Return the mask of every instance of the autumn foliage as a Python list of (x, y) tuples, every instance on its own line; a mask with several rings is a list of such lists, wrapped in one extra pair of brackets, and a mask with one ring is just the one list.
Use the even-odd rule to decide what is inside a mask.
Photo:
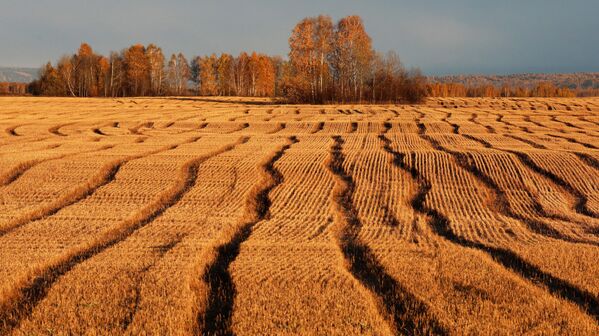
[(518, 86), (514, 87), (507, 85), (499, 87), (488, 84), (486, 85), (465, 85), (461, 83), (432, 83), (428, 85), (429, 95), (436, 97), (488, 97), (492, 98), (503, 97), (558, 97), (567, 98), (576, 97), (579, 92), (565, 87), (560, 88), (549, 82), (539, 82), (531, 88), (524, 86)]
[(22, 95), (26, 94), (27, 90), (27, 84), (25, 83), (7, 82), (0, 82), (0, 95)]
[(385, 54), (375, 52), (372, 47), (372, 42), (359, 16), (349, 16), (342, 19), (335, 25), (329, 16), (321, 16), (303, 19), (296, 25), (289, 40), (290, 49), (288, 65), (285, 69), (283, 95), (291, 101), (309, 103), (340, 102), (421, 102), (426, 96), (426, 81), (419, 71), (406, 71), (396, 54), (392, 52)]
[(190, 63), (182, 53), (172, 54), (167, 62), (161, 49), (152, 43), (147, 46), (136, 44), (119, 52), (112, 52), (107, 56), (96, 54), (90, 45), (83, 43), (75, 54), (63, 56), (55, 65), (48, 63), (41, 69), (40, 79), (30, 84), (30, 91), (37, 95), (87, 97), (146, 96), (176, 95), (281, 97), (290, 102), (303, 103), (362, 102), (421, 102), (428, 94), (425, 78), (416, 70), (406, 72), (396, 53), (381, 54), (373, 50), (371, 38), (366, 32), (362, 19), (358, 16), (347, 16), (335, 24), (328, 15), (302, 19), (293, 30), (289, 42), (290, 50), (288, 60), (255, 52), (242, 52), (236, 57), (226, 53), (193, 57)]

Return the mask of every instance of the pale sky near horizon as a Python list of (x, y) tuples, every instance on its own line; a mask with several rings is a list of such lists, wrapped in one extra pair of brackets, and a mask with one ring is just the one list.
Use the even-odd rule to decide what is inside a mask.
[(302, 1), (280, 0), (207, 0), (203, 1), (183, 0), (105, 0), (101, 1), (79, 0), (0, 0), (0, 66), (37, 67), (66, 53), (73, 53), (82, 41), (86, 41), (98, 52), (105, 54), (112, 50), (119, 50), (134, 43), (154, 43), (163, 48), (165, 54), (182, 51), (187, 57), (224, 52), (257, 51), (285, 56), (288, 52), (288, 37), (294, 25), (304, 17), (327, 13), (335, 20), (351, 14), (361, 15), (375, 47), (379, 51), (396, 50), (406, 65), (420, 67), (425, 73), (435, 75), (462, 73), (494, 73), (599, 71), (599, 1), (595, 0), (452, 0), (428, 0), (414, 1), (392, 0), (308, 0)]

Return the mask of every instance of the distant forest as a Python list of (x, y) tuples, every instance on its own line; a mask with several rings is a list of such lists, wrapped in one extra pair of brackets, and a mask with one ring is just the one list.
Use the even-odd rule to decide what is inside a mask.
[(442, 97), (476, 97), (480, 96), (489, 97), (530, 97), (534, 96), (549, 97), (599, 96), (599, 73), (574, 73), (570, 74), (524, 74), (502, 75), (469, 75), (435, 76), (428, 77), (430, 95)]
[(440, 97), (567, 97), (599, 95), (599, 74), (483, 76), (462, 76), (424, 77), (418, 69), (406, 69), (395, 52), (381, 53), (372, 49), (372, 42), (359, 16), (348, 16), (334, 23), (329, 16), (321, 15), (303, 19), (295, 26), (288, 41), (290, 50), (287, 58), (255, 52), (242, 52), (236, 56), (225, 53), (193, 57), (189, 59), (180, 52), (165, 58), (161, 48), (154, 44), (145, 45), (137, 44), (108, 55), (97, 54), (88, 43), (82, 43), (76, 53), (63, 56), (55, 64), (49, 62), (40, 69), (39, 78), (25, 87), (10, 82), (0, 86), (0, 94), (21, 94), (25, 91), (34, 95), (88, 97), (155, 96), (181, 96), (186, 95), (221, 96), (276, 97), (291, 103), (421, 103), (429, 96)]
[(146, 46), (138, 44), (106, 56), (95, 53), (90, 45), (83, 43), (75, 54), (63, 56), (56, 64), (48, 63), (41, 69), (40, 77), (30, 85), (30, 92), (35, 95), (93, 97), (185, 95), (222, 96), (281, 97), (290, 102), (299, 103), (400, 102), (415, 103), (422, 102), (429, 93), (425, 78), (418, 69), (406, 70), (395, 53), (382, 54), (373, 50), (371, 38), (367, 34), (361, 18), (357, 16), (349, 16), (341, 19), (335, 25), (329, 16), (305, 18), (295, 26), (289, 39), (290, 52), (287, 59), (255, 52), (243, 52), (236, 56), (225, 53), (194, 57), (190, 61), (181, 53), (171, 55), (167, 60), (163, 54), (161, 48), (153, 44)]

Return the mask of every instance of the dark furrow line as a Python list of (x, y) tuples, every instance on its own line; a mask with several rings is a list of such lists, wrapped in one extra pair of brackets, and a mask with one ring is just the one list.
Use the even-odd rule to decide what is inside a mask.
[(68, 135), (61, 132), (60, 133), (60, 128), (67, 126), (72, 124), (73, 123), (69, 123), (65, 124), (62, 124), (51, 127), (48, 130), (49, 133), (63, 137)]
[(472, 113), (470, 118), (468, 120), (469, 122), (476, 123), (476, 120), (478, 116), (477, 113)]
[(509, 127), (517, 128), (526, 133), (532, 134), (533, 132), (528, 129), (528, 128), (523, 126), (519, 126), (507, 121), (503, 120), (504, 116), (504, 115), (499, 114), (495, 115), (497, 116), (496, 121), (499, 122), (500, 122), (508, 126)]
[(29, 223), (55, 214), (64, 208), (81, 201), (90, 196), (97, 190), (103, 186), (113, 181), (116, 175), (122, 166), (129, 161), (177, 148), (179, 145), (196, 141), (201, 138), (196, 137), (179, 144), (169, 146), (143, 154), (131, 156), (113, 161), (106, 164), (101, 168), (98, 174), (92, 177), (67, 193), (48, 204), (30, 211), (17, 218), (0, 228), (0, 237), (1, 237)]
[(546, 134), (546, 135), (551, 137), (563, 139), (569, 142), (569, 143), (573, 143), (578, 144), (584, 147), (592, 149), (599, 149), (599, 148), (595, 146), (595, 145), (580, 141), (574, 138), (552, 134)]
[(545, 177), (564, 189), (577, 200), (574, 208), (577, 213), (594, 218), (599, 218), (599, 214), (598, 214), (587, 208), (588, 199), (581, 191), (568, 182), (547, 169), (541, 167), (535, 163), (529, 155), (522, 152), (511, 150), (506, 150), (514, 155), (526, 166), (535, 172)]
[(460, 134), (461, 136), (465, 138), (476, 142), (482, 145), (483, 147), (488, 148), (493, 148), (493, 147), (488, 141), (481, 139), (475, 137), (471, 135), (463, 133), (464, 134)]
[(129, 128), (130, 133), (136, 135), (141, 135), (140, 130), (142, 128), (153, 128), (154, 126), (154, 122), (143, 122), (133, 127)]
[(229, 134), (238, 132), (243, 130), (244, 129), (248, 128), (251, 125), (248, 123), (244, 123), (239, 126), (239, 127), (235, 129), (225, 133), (225, 134)]
[[(514, 155), (521, 163), (532, 171), (532, 172), (548, 179), (555, 184), (565, 189), (566, 192), (571, 196), (577, 200), (574, 209), (575, 212), (588, 216), (590, 212), (585, 211), (589, 211), (586, 206), (587, 200), (583, 194), (574, 188), (569, 189), (560, 183), (557, 183), (554, 179), (549, 177), (548, 174), (553, 175), (553, 174), (535, 164), (529, 156), (525, 153), (513, 150), (505, 150), (493, 147), (490, 143), (486, 141), (467, 134), (460, 134), (464, 137), (482, 144), (485, 148), (489, 148)], [(564, 216), (556, 214), (550, 214), (546, 212), (541, 204), (536, 199), (532, 192), (526, 188), (524, 190), (532, 203), (536, 214), (546, 218), (560, 220), (568, 222), (573, 222), (577, 224), (586, 225), (586, 224), (579, 221), (573, 220)], [(573, 240), (573, 242), (579, 242), (586, 243), (586, 241)], [(520, 218), (525, 218), (524, 216), (516, 215)], [(590, 242), (588, 244), (594, 244), (596, 243)], [(554, 177), (559, 179), (556, 175)], [(566, 182), (560, 179), (564, 183)]]
[(139, 229), (144, 227), (159, 217), (168, 209), (177, 204), (190, 189), (194, 187), (197, 182), (197, 176), (199, 165), (210, 158), (233, 149), (238, 145), (247, 142), (249, 138), (245, 137), (234, 143), (226, 146), (209, 154), (201, 156), (188, 162), (182, 166), (180, 178), (172, 185), (156, 197), (151, 203), (110, 230), (101, 237), (97, 238), (93, 243), (79, 251), (73, 252), (57, 264), (49, 267), (36, 277), (26, 286), (20, 289), (16, 299), (12, 298), (0, 304), (4, 309), (0, 314), (1, 319), (0, 334), (4, 334), (17, 327), (23, 319), (29, 317), (39, 302), (45, 298), (52, 287), (60, 278), (76, 266), (111, 247), (124, 240)]
[(430, 315), (425, 304), (418, 299), (403, 286), (388, 274), (368, 245), (361, 241), (359, 235), (362, 225), (353, 204), (353, 194), (355, 187), (352, 177), (345, 170), (343, 166), (345, 159), (343, 152), (344, 140), (339, 136), (335, 136), (327, 166), (328, 170), (336, 177), (336, 185), (332, 196), (336, 214), (337, 238), (337, 243), (348, 265), (348, 270), (375, 298), (379, 312), (389, 321), (395, 333), (404, 333), (412, 335), (447, 334), (443, 326)]
[(531, 123), (536, 126), (539, 127), (546, 129), (552, 129), (547, 126), (542, 124), (539, 122), (532, 120), (530, 116), (524, 116), (524, 121)]
[(578, 118), (579, 120), (593, 124), (596, 126), (599, 126), (599, 122), (596, 122), (591, 120), (586, 117), (583, 116)]
[[(549, 119), (554, 122), (559, 123), (567, 127), (570, 127), (576, 129), (575, 131), (568, 131), (564, 129), (557, 129), (553, 127), (547, 126), (542, 126), (549, 130), (563, 134), (574, 133), (576, 133), (591, 137), (598, 137), (595, 135), (586, 133), (585, 130), (568, 122), (565, 122), (557, 119), (557, 116), (553, 116)], [(560, 137), (566, 139), (573, 139), (563, 136), (553, 136), (556, 137)], [(593, 148), (598, 149), (595, 147), (590, 147), (588, 148)]]
[(447, 113), (446, 117), (442, 119), (442, 120), (453, 128), (452, 132), (455, 134), (459, 134), (460, 125), (451, 122), (447, 119), (451, 118), (452, 114), (450, 111), (449, 113)]
[(144, 277), (151, 268), (171, 250), (175, 248), (185, 237), (185, 234), (177, 237), (165, 245), (156, 247), (158, 250), (158, 255), (153, 261), (150, 265), (145, 266), (139, 273), (139, 280), (135, 286), (135, 294), (133, 300), (133, 306), (132, 308), (125, 317), (120, 323), (122, 326), (122, 330), (127, 330), (132, 322), (134, 318), (137, 313), (141, 299), (141, 286), (143, 282)]
[(208, 284), (209, 290), (205, 314), (199, 314), (197, 318), (198, 332), (204, 335), (234, 335), (231, 327), (236, 288), (229, 269), (231, 264), (239, 254), (241, 245), (249, 238), (255, 225), (269, 216), (271, 201), (268, 195), (275, 187), (283, 183), (284, 177), (274, 165), (294, 143), (298, 142), (297, 138), (293, 136), (288, 139), (288, 144), (283, 146), (264, 162), (260, 165), (262, 180), (249, 192), (241, 222), (227, 242), (215, 248), (215, 259), (205, 268), (203, 281)]
[(325, 125), (325, 122), (319, 122), (311, 132), (311, 134), (314, 134), (319, 132), (323, 130)]
[[(419, 186), (418, 192), (411, 202), (412, 207), (419, 213), (425, 215), (429, 218), (429, 225), (434, 233), (452, 243), (467, 248), (477, 249), (490, 255), (494, 261), (505, 269), (510, 270), (531, 283), (545, 289), (554, 296), (567, 300), (578, 306), (597, 321), (599, 321), (599, 301), (595, 295), (568, 282), (543, 271), (527, 261), (511, 250), (504, 248), (492, 246), (470, 240), (455, 233), (452, 228), (450, 220), (437, 210), (426, 205), (426, 199), (433, 185), (418, 170), (415, 165), (409, 166), (405, 161), (406, 154), (391, 150), (394, 157), (393, 163), (399, 168), (405, 171), (416, 181)], [(415, 153), (411, 153), (413, 163), (415, 161)]]
[(279, 123), (276, 128), (264, 134), (274, 134), (279, 132), (285, 129), (286, 127), (286, 123)]
[(589, 166), (597, 170), (599, 170), (599, 160), (586, 153), (578, 152), (574, 152), (575, 155)]
[(351, 127), (349, 132), (348, 132), (349, 134), (354, 133), (357, 131), (358, 127), (358, 123), (356, 122), (351, 122), (350, 127)]
[(102, 130), (101, 132), (100, 128), (93, 128), (92, 131), (93, 133), (103, 136), (107, 136), (107, 134), (105, 134)]
[(483, 127), (490, 133), (496, 134), (496, 129), (489, 125), (485, 125), (480, 122), (477, 120), (478, 116), (477, 114), (474, 114), (469, 120), (473, 123), (479, 126)]
[(547, 147), (541, 144), (534, 142), (534, 141), (510, 134), (503, 134), (503, 136), (511, 138), (527, 144), (537, 149), (547, 149)]
[(497, 183), (489, 176), (473, 164), (474, 161), (470, 153), (465, 153), (453, 151), (446, 148), (437, 141), (426, 134), (425, 124), (419, 123), (420, 137), (430, 143), (433, 148), (439, 151), (449, 154), (460, 168), (469, 173), (490, 190), (494, 196), (492, 204), (493, 210), (507, 217), (517, 220), (526, 225), (532, 232), (548, 237), (573, 243), (578, 243), (596, 245), (596, 243), (587, 241), (582, 241), (565, 236), (545, 223), (534, 219), (525, 217), (514, 212), (504, 193)]
[(16, 132), (16, 128), (17, 128), (24, 125), (14, 125), (16, 126), (11, 126), (5, 129), (5, 131), (8, 135), (13, 136), (21, 136), (21, 134), (19, 134)]
[(557, 116), (552, 116), (551, 119), (552, 121), (560, 123), (567, 127), (573, 128), (584, 132), (585, 135), (586, 133), (584, 129), (569, 122), (564, 121), (557, 119)]
[(66, 157), (95, 152), (110, 149), (114, 147), (114, 145), (107, 145), (101, 147), (97, 149), (85, 151), (75, 153), (65, 154), (53, 157), (42, 159), (35, 159), (23, 162), (14, 167), (4, 174), (0, 175), (0, 187), (4, 187), (8, 186), (13, 183), (29, 170), (39, 164), (50, 161), (62, 159)]

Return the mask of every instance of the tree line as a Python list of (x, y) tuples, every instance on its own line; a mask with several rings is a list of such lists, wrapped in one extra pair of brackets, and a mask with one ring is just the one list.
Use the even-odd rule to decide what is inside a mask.
[(27, 93), (28, 84), (24, 83), (12, 82), (0, 82), (0, 95), (23, 95)]
[(367, 34), (361, 18), (357, 16), (350, 16), (343, 18), (334, 24), (329, 16), (321, 15), (317, 17), (305, 18), (296, 25), (289, 39), (289, 61), (283, 65), (282, 95), (291, 101), (308, 103), (341, 102), (421, 102), (427, 95), (426, 80), (417, 69), (406, 71), (396, 53), (392, 52), (385, 54), (373, 50), (371, 37)]
[(556, 97), (569, 98), (584, 95), (585, 91), (573, 90), (567, 87), (558, 87), (549, 82), (540, 82), (530, 88), (525, 86), (512, 86), (505, 84), (500, 87), (488, 84), (484, 85), (467, 85), (460, 83), (432, 83), (428, 84), (428, 95), (435, 97)]
[(146, 45), (136, 44), (117, 52), (112, 52), (107, 56), (96, 53), (89, 44), (83, 42), (75, 54), (62, 56), (55, 64), (48, 62), (40, 71), (39, 79), (29, 84), (29, 92), (35, 95), (87, 97), (151, 96), (182, 95), (273, 97), (281, 97), (293, 103), (364, 102), (406, 102), (415, 103), (423, 101), (428, 93), (426, 80), (419, 70), (406, 70), (395, 52), (383, 54), (373, 50), (371, 38), (366, 32), (362, 19), (358, 16), (349, 16), (341, 19), (335, 25), (329, 16), (321, 16), (302, 19), (293, 29), (289, 42), (290, 51), (287, 59), (255, 52), (242, 52), (237, 57), (226, 53), (194, 57), (190, 61), (181, 53), (171, 55), (167, 61), (160, 47), (153, 44)]

